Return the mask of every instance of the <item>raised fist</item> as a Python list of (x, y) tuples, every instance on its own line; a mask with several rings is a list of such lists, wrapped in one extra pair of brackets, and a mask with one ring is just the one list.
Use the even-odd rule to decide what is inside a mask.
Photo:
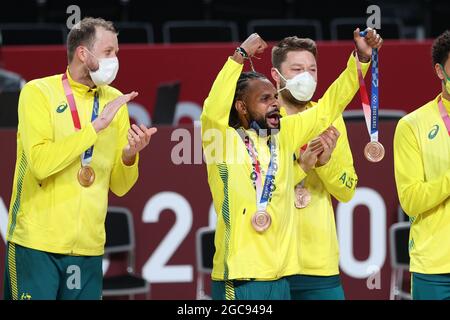
[(259, 54), (263, 52), (267, 47), (267, 43), (256, 33), (253, 33), (242, 43), (240, 47), (242, 47), (250, 57), (254, 56), (255, 54)]

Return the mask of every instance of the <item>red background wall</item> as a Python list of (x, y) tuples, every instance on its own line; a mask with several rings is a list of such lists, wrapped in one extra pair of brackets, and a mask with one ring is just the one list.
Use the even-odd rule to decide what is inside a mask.
[[(193, 101), (201, 106), (208, 93), (213, 80), (228, 56), (232, 54), (236, 45), (230, 44), (208, 45), (121, 45), (119, 53), (120, 69), (117, 78), (113, 85), (123, 92), (135, 90), (141, 94), (135, 100), (148, 107), (150, 113), (153, 107), (157, 85), (162, 82), (181, 80), (180, 101)], [(380, 93), (380, 108), (412, 110), (434, 97), (434, 93), (441, 87), (436, 77), (431, 62), (430, 41), (420, 43), (411, 41), (385, 41), (380, 53), (379, 63)], [(66, 67), (66, 56), (64, 46), (47, 46), (43, 47), (0, 47), (0, 56), (5, 68), (23, 75), (27, 80), (64, 72)], [(318, 42), (318, 49), (318, 85), (314, 100), (319, 97), (342, 70), (353, 47), (353, 42), (340, 41), (338, 42)], [(255, 70), (270, 76), (270, 50), (266, 50), (260, 60), (254, 59)], [(348, 108), (360, 108), (359, 103), (352, 103)]]

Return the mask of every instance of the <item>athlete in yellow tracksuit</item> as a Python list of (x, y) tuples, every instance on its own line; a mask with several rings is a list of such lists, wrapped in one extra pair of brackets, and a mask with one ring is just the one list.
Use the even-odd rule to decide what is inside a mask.
[[(126, 106), (118, 109), (131, 98), (102, 82), (102, 77), (109, 76), (109, 83), (114, 77), (104, 70), (103, 46), (114, 46), (115, 32), (108, 23), (101, 19), (83, 19), (78, 30), (71, 30), (68, 41), (69, 46), (73, 41), (79, 45), (66, 71), (67, 80), (75, 102), (81, 129), (77, 131), (72, 116), (71, 107), (63, 86), (63, 74), (56, 75), (31, 81), (25, 85), (21, 92), (18, 106), (19, 122), (17, 137), (17, 157), (9, 216), (7, 239), (8, 243), (5, 284), (5, 299), (97, 299), (101, 298), (102, 272), (101, 266), (105, 240), (105, 230), (104, 225), (107, 208), (109, 190), (120, 197), (126, 194), (138, 179), (138, 155), (130, 125)], [(81, 155), (94, 145), (92, 160), (89, 164), (95, 174), (95, 178), (90, 186), (82, 186), (77, 178), (81, 165)], [(96, 54), (99, 65), (97, 74), (83, 77), (82, 69), (93, 61), (86, 59), (88, 47)], [(103, 41), (95, 42), (94, 49), (86, 42), (77, 43), (73, 36), (77, 31), (81, 35), (92, 33), (102, 36)], [(99, 121), (90, 123), (95, 101), (98, 105)], [(107, 59), (116, 60), (114, 50)], [(129, 162), (128, 154), (132, 148), (134, 154)], [(139, 148), (146, 146), (141, 142)]]
[[(340, 134), (330, 160), (324, 165), (315, 167), (303, 178), (301, 174), (303, 171), (299, 165), (294, 165), (294, 170), (301, 172), (295, 175), (297, 184), (302, 183), (311, 195), (311, 202), (304, 208), (295, 208), (299, 237), (299, 253), (298, 257), (302, 273), (289, 279), (292, 299), (309, 300), (336, 300), (345, 299), (339, 275), (339, 246), (336, 231), (334, 212), (331, 196), (342, 202), (347, 202), (353, 197), (358, 179), (353, 163), (353, 159), (346, 132), (345, 124), (342, 115), (332, 124)], [(306, 105), (306, 110), (313, 106), (315, 102), (311, 102)], [(297, 160), (300, 152), (296, 151)]]
[[(346, 129), (342, 114), (331, 124), (341, 135), (333, 137), (332, 145), (328, 150), (324, 150), (319, 158), (313, 154), (314, 167), (308, 172), (306, 178), (294, 181), (298, 188), (306, 189), (310, 195), (310, 201), (305, 208), (295, 208), (298, 227), (299, 241), (299, 250), (298, 257), (301, 268), (301, 274), (289, 277), (292, 299), (303, 300), (344, 299), (344, 294), (339, 275), (339, 248), (335, 224), (334, 212), (331, 199), (331, 195), (339, 201), (346, 202), (353, 197), (357, 181), (357, 177), (353, 164), (353, 159), (347, 136)], [(272, 50), (272, 76), (275, 81), (280, 92), (280, 101), (285, 105), (281, 109), (281, 114), (285, 116), (298, 113), (314, 107), (317, 103), (310, 100), (314, 93), (317, 81), (317, 64), (316, 60), (317, 48), (315, 42), (310, 39), (293, 36), (284, 38)], [(301, 91), (296, 92), (296, 87), (284, 89), (288, 81), (295, 81), (295, 79), (302, 79)], [(298, 162), (300, 150), (296, 150), (294, 162)], [(293, 168), (299, 171), (300, 176), (303, 171), (297, 163)], [(305, 146), (302, 151), (303, 156), (307, 155)], [(323, 159), (324, 163), (319, 162)]]
[[(267, 145), (268, 139), (274, 139), (276, 143), (277, 170), (267, 211), (271, 216), (272, 224), (265, 232), (259, 233), (252, 226), (252, 216), (257, 211), (255, 189), (252, 182), (252, 162), (238, 132), (229, 126), (229, 117), (243, 65), (237, 62), (239, 55), (235, 53), (234, 58), (229, 58), (218, 75), (205, 102), (201, 118), (203, 147), (207, 164), (208, 178), (215, 208), (218, 215), (215, 243), (216, 250), (212, 274), (213, 282), (213, 299), (285, 299), (290, 297), (288, 283), (283, 277), (300, 273), (301, 267), (298, 260), (298, 234), (295, 219), (293, 192), (287, 192), (294, 189), (294, 164), (292, 160), (293, 155), (301, 146), (327, 128), (351, 100), (358, 89), (355, 57), (351, 56), (348, 61), (347, 67), (319, 101), (317, 106), (301, 114), (280, 119), (280, 132), (271, 136), (258, 136), (255, 130), (241, 127), (241, 132), (250, 137), (254, 144), (261, 167), (264, 180), (271, 156)], [(232, 157), (231, 153), (245, 156), (242, 164)], [(254, 99), (263, 101), (273, 98), (267, 94)], [(267, 79), (261, 79), (264, 85), (271, 86), (276, 91)], [(279, 108), (276, 98), (270, 105)], [(366, 73), (369, 63), (363, 63), (363, 69)], [(251, 106), (247, 104), (247, 110), (251, 114)], [(252, 96), (248, 89), (244, 95)], [(257, 86), (255, 81), (249, 87)]]
[(412, 274), (412, 297), (419, 300), (450, 299), (450, 203), (449, 199), (450, 191), (450, 121), (448, 117), (450, 110), (450, 31), (447, 30), (435, 40), (432, 49), (433, 62), (437, 76), (442, 82), (442, 91), (436, 98), (402, 118), (397, 125), (394, 138), (394, 154), (395, 176), (398, 194), (401, 206), (410, 218), (411, 225), (409, 245), (410, 261), (410, 270)]
[[(102, 255), (105, 239), (103, 223), (106, 215), (108, 194), (109, 189), (119, 196), (124, 195), (136, 182), (138, 175), (137, 161), (131, 166), (125, 166), (121, 160), (121, 151), (126, 146), (129, 123), (127, 108), (121, 108), (107, 130), (98, 135), (90, 122), (94, 95), (98, 92), (101, 112), (105, 104), (121, 95), (119, 91), (108, 85), (92, 89), (85, 85), (75, 82), (68, 73), (69, 81), (77, 102), (82, 129), (75, 134), (70, 109), (67, 104), (61, 82), (62, 74), (34, 80), (26, 84), (21, 93), (19, 104), (19, 116), (20, 120), (17, 138), (17, 157), (9, 219), (8, 241), (33, 249), (63, 254), (86, 255)], [(77, 174), (80, 168), (80, 155), (94, 144), (94, 155), (91, 165), (96, 175), (95, 183), (88, 188), (83, 188), (77, 180)]]

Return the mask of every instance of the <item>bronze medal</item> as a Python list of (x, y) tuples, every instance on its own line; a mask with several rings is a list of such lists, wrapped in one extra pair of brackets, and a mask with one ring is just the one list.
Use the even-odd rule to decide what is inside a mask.
[(252, 225), (254, 229), (258, 232), (262, 233), (263, 232), (269, 228), (271, 224), (271, 218), (270, 216), (267, 212), (263, 210), (258, 210), (252, 217)]
[(297, 185), (295, 189), (295, 207), (299, 209), (300, 209), (304, 208), (308, 206), (311, 200), (311, 195), (309, 191), (305, 188), (300, 185)]
[(382, 144), (377, 141), (371, 141), (365, 146), (364, 150), (364, 154), (367, 160), (371, 161), (372, 162), (378, 162), (382, 160), (385, 154), (385, 150)]
[(78, 180), (81, 186), (86, 187), (88, 187), (92, 185), (95, 179), (95, 173), (91, 166), (83, 166), (79, 169), (78, 174)]

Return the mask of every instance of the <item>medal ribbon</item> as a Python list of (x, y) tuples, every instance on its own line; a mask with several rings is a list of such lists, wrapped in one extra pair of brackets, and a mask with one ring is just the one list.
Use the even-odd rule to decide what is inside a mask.
[(264, 183), (264, 186), (262, 186), (262, 176), (261, 172), (260, 163), (257, 157), (256, 151), (253, 146), (253, 142), (249, 136), (246, 136), (244, 140), (247, 150), (251, 158), (253, 167), (256, 174), (255, 186), (256, 188), (257, 208), (264, 211), (267, 207), (271, 192), (271, 188), (274, 182), (275, 178), (275, 167), (277, 167), (276, 161), (276, 145), (274, 139), (270, 139), (270, 160), (267, 172)]
[[(66, 72), (62, 77), (62, 82), (64, 90), (71, 112), (72, 118), (74, 125), (76, 131), (80, 130), (81, 126), (76, 104)], [(81, 155), (82, 166), (88, 166), (92, 159), (94, 147), (93, 145)], [(94, 97), (93, 109), (91, 119), (91, 123), (98, 117), (99, 107), (99, 101), (98, 92), (95, 92)]]
[(441, 96), (438, 101), (438, 105), (440, 113), (440, 114), (448, 132), (448, 133), (450, 137), (450, 118), (446, 110), (444, 105), (443, 104)]
[[(308, 146), (308, 144), (306, 144), (302, 146), (299, 152), (299, 157), (301, 157), (301, 154), (306, 151), (306, 150)], [(302, 188), (304, 188), (305, 183), (306, 181), (306, 177), (299, 183)], [(294, 157), (295, 159), (295, 155), (294, 153)]]
[[(360, 95), (367, 128), (371, 141), (378, 141), (378, 124), (379, 96), (379, 79), (378, 56), (378, 49), (374, 48), (372, 50), (372, 64), (371, 71), (372, 75), (371, 96), (370, 105), (367, 90), (361, 68), (361, 64), (359, 60), (356, 51), (357, 69), (360, 86)], [(360, 32), (360, 35), (364, 37), (367, 32)]]

